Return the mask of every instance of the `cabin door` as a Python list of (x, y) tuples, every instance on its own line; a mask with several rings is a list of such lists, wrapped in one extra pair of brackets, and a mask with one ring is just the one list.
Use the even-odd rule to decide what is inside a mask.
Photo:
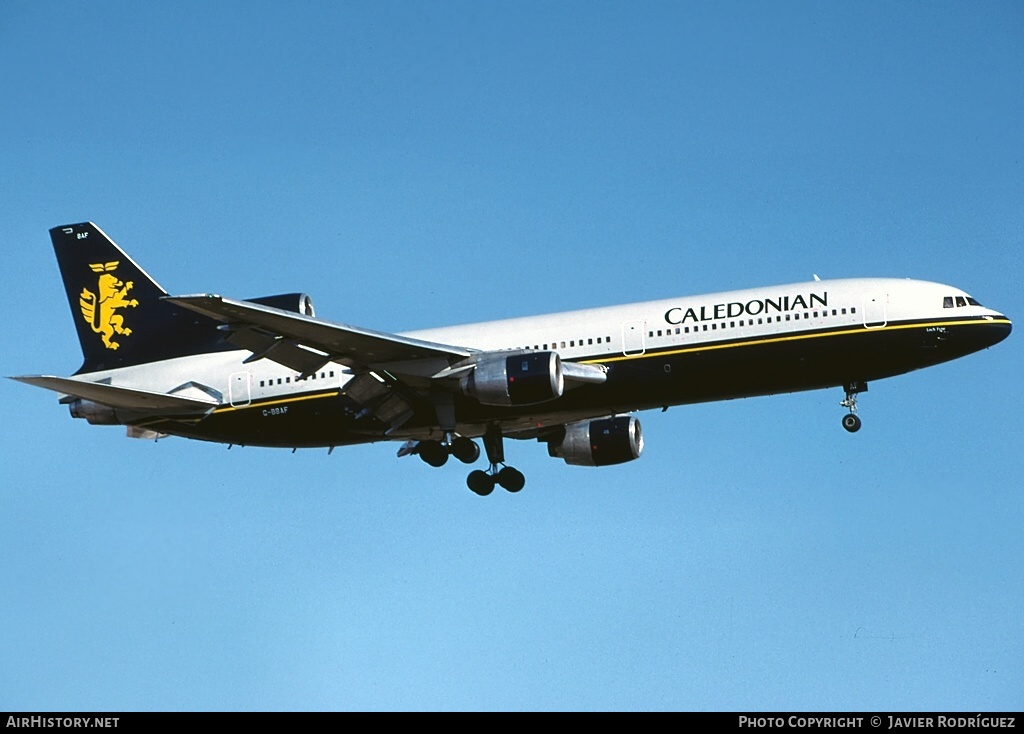
[(230, 405), (235, 407), (246, 406), (251, 403), (250, 384), (250, 376), (248, 372), (238, 372), (232, 374), (229, 380), (229, 399)]
[(644, 354), (645, 350), (645, 341), (644, 336), (645, 322), (641, 320), (623, 323), (623, 354), (627, 356)]
[(887, 322), (887, 308), (888, 294), (884, 293), (869, 293), (864, 295), (863, 304), (863, 317), (865, 328), (881, 328), (885, 326)]

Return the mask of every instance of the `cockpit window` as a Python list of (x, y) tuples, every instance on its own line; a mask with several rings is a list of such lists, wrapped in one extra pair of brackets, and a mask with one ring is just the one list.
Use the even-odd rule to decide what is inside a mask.
[(969, 296), (947, 296), (943, 298), (943, 308), (953, 308), (955, 303), (955, 307), (964, 307), (969, 305), (974, 306), (983, 306), (977, 300)]

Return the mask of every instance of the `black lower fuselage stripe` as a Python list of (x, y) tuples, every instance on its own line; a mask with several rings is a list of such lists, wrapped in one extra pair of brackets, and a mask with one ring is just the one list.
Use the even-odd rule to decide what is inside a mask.
[[(838, 386), (851, 382), (876, 380), (954, 359), (998, 342), (1010, 327), (1008, 319), (911, 320), (877, 327), (850, 325), (785, 333), (753, 335), (710, 341), (653, 346), (638, 354), (613, 353), (578, 361), (608, 365), (608, 379), (604, 384), (580, 386), (567, 390), (561, 398), (535, 406), (501, 408), (484, 405), (460, 394), (455, 399), (459, 423), (478, 424), (553, 413), (590, 413), (601, 408), (610, 413)], [(178, 421), (150, 425), (157, 430), (209, 440), (268, 446), (309, 446), (340, 445), (395, 438), (384, 434), (388, 427), (368, 414), (341, 389), (261, 396), (246, 404), (220, 406), (209, 416), (188, 425)], [(402, 426), (409, 431), (436, 423), (433, 410), (420, 410)]]

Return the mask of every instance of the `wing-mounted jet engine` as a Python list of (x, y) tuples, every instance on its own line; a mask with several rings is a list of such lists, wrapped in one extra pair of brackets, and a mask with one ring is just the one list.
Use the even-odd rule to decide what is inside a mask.
[(564, 426), (562, 430), (551, 436), (546, 436), (542, 440), (548, 443), (549, 456), (562, 459), (568, 464), (582, 466), (605, 466), (625, 463), (639, 458), (643, 450), (643, 437), (639, 420), (632, 416), (616, 416), (607, 418), (571, 423)]
[(562, 397), (565, 387), (565, 378), (560, 357), (555, 351), (512, 354), (486, 354), (474, 359), (474, 367), (460, 378), (459, 384), (463, 393), (478, 400), (481, 404), (495, 406), (514, 406), (539, 404)]

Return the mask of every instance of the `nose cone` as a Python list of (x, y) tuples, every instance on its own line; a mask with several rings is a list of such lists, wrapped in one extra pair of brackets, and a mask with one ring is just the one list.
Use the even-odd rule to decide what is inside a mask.
[(992, 328), (994, 333), (992, 341), (989, 346), (999, 343), (1008, 337), (1012, 330), (1012, 323), (1006, 316), (1002, 315), (993, 320)]
[(990, 315), (986, 315), (970, 321), (950, 330), (939, 338), (939, 342), (946, 350), (946, 359), (954, 358), (981, 351), (997, 344), (1007, 338), (1012, 330), (1012, 325), (1009, 319), (1003, 315), (994, 312)]
[(986, 316), (968, 330), (972, 333), (970, 338), (976, 345), (973, 350), (978, 350), (994, 346), (1008, 337), (1012, 330), (1012, 323), (1006, 316), (998, 313), (994, 313), (990, 316)]

